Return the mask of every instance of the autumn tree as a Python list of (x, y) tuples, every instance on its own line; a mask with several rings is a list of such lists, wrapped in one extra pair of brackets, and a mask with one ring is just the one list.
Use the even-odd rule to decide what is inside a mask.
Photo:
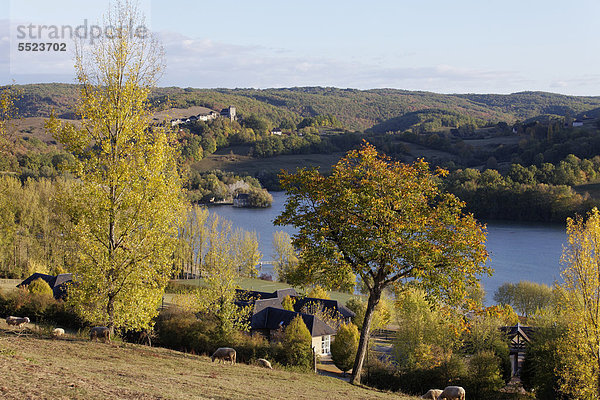
[(533, 315), (538, 310), (550, 305), (554, 295), (551, 287), (544, 284), (526, 281), (521, 281), (515, 284), (508, 282), (501, 285), (496, 291), (494, 295), (494, 299), (497, 303), (510, 305), (523, 316), (527, 317)]
[(48, 128), (63, 146), (76, 157), (75, 173), (80, 183), (74, 188), (77, 200), (74, 232), (78, 245), (78, 259), (73, 268), (75, 283), (69, 292), (69, 300), (84, 319), (95, 324), (105, 324), (110, 328), (142, 329), (150, 326), (160, 304), (165, 285), (173, 271), (172, 257), (176, 243), (178, 220), (182, 212), (181, 184), (176, 161), (177, 155), (173, 133), (163, 127), (151, 125), (148, 95), (155, 85), (162, 67), (162, 48), (145, 30), (141, 35), (138, 26), (143, 25), (143, 19), (130, 4), (117, 3), (105, 17), (104, 26), (111, 27), (110, 35), (106, 35), (90, 44), (79, 43), (76, 47), (76, 73), (80, 86), (78, 109), (80, 125), (62, 125), (53, 117), (48, 123)]
[(600, 212), (594, 207), (585, 220), (581, 215), (567, 220), (568, 245), (564, 248), (561, 261), (565, 266), (561, 274), (564, 281), (560, 288), (560, 306), (568, 323), (565, 334), (559, 339), (558, 352), (563, 362), (558, 370), (560, 389), (572, 399), (600, 399)]
[(298, 258), (295, 250), (291, 242), (291, 237), (286, 232), (280, 231), (276, 231), (273, 235), (273, 245), (274, 269), (277, 274), (279, 281), (289, 283), (293, 280), (296, 267), (298, 263)]
[(237, 266), (240, 276), (255, 277), (259, 274), (256, 266), (262, 258), (262, 254), (259, 250), (259, 243), (257, 234), (253, 231), (248, 231), (237, 229), (233, 233), (231, 239), (236, 252), (234, 259), (234, 264)]
[(288, 195), (284, 211), (276, 220), (276, 224), (291, 224), (298, 230), (293, 243), (303, 253), (300, 268), (330, 280), (336, 280), (352, 271), (361, 277), (368, 290), (369, 296), (352, 376), (352, 383), (359, 383), (374, 311), (385, 288), (391, 286), (420, 285), (430, 296), (442, 299), (448, 303), (461, 301), (468, 287), (477, 284), (477, 274), (490, 272), (484, 264), (487, 257), (483, 227), (470, 215), (462, 213), (463, 203), (454, 196), (440, 190), (437, 177), (446, 173), (442, 169), (432, 174), (428, 164), (420, 159), (411, 165), (393, 161), (377, 152), (373, 145), (365, 144), (360, 149), (351, 151), (334, 166), (329, 176), (324, 176), (315, 169), (302, 169), (293, 174), (283, 172), (279, 178)]

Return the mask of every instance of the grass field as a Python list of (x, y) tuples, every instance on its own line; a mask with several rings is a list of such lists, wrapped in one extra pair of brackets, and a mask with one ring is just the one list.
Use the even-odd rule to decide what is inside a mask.
[(237, 364), (233, 366), (210, 362), (208, 357), (186, 354), (165, 349), (118, 343), (106, 344), (73, 337), (55, 340), (41, 336), (17, 336), (4, 329), (0, 329), (0, 398), (5, 399), (219, 399), (311, 399), (345, 400), (358, 399), (416, 399), (395, 393), (386, 393), (353, 386), (339, 379), (317, 375), (275, 370), (266, 370), (253, 365)]
[(597, 182), (593, 183), (589, 183), (581, 185), (574, 186), (573, 188), (577, 193), (582, 194), (589, 193), (592, 198), (596, 199), (600, 199), (600, 182)]

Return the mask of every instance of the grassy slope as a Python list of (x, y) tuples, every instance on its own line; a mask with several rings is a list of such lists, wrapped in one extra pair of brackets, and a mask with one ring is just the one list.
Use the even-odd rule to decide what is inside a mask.
[(56, 340), (40, 337), (18, 337), (12, 334), (0, 333), (0, 397), (7, 399), (33, 398), (38, 399), (175, 399), (320, 399), (412, 399), (412, 397), (355, 387), (338, 379), (310, 374), (296, 373), (278, 370), (269, 371), (256, 366), (240, 364), (234, 366), (212, 363), (208, 357), (191, 355), (165, 349), (125, 344), (105, 344), (74, 338)]

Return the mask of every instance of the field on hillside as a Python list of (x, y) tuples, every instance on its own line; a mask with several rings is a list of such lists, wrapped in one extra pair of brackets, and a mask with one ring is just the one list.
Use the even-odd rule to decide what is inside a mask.
[(252, 365), (238, 364), (234, 365), (211, 363), (208, 357), (192, 355), (165, 349), (118, 343), (106, 344), (72, 337), (56, 340), (42, 337), (24, 336), (19, 337), (6, 330), (0, 330), (0, 396), (4, 399), (235, 399), (311, 399), (345, 400), (358, 399), (414, 399), (414, 397), (382, 392), (353, 386), (339, 379), (317, 375), (265, 369)]

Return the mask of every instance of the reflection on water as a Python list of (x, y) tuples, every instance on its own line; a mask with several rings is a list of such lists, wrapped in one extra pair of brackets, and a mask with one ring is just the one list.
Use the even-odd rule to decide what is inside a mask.
[[(560, 279), (560, 258), (563, 245), (566, 241), (565, 227), (557, 224), (520, 223), (492, 221), (487, 221), (487, 227), (488, 233), (486, 245), (491, 257), (489, 264), (494, 270), (493, 276), (481, 278), (486, 291), (488, 303), (492, 301), (493, 293), (503, 282), (517, 282), (522, 279), (542, 283), (551, 284)], [(266, 209), (254, 209), (234, 208), (230, 206), (211, 206), (209, 210), (231, 221), (234, 227), (256, 231), (259, 237), (260, 245), (260, 250), (263, 255), (263, 260), (273, 260), (272, 238), (275, 231), (282, 230), (292, 235), (296, 231), (290, 226), (274, 226), (272, 222), (282, 212), (285, 201), (285, 194), (281, 192), (273, 192), (273, 203), (271, 207)], [(267, 266), (264, 270), (270, 272), (272, 267)]]

